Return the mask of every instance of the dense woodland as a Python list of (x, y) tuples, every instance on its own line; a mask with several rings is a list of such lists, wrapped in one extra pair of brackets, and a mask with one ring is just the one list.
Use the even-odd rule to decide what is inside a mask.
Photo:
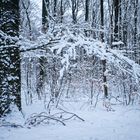
[(131, 105), (140, 103), (140, 0), (42, 0), (42, 9), (35, 1), (25, 0), (0, 0), (0, 117), (4, 116), (12, 111), (12, 106), (17, 106), (20, 112), (25, 106), (29, 106), (33, 104), (38, 100), (43, 102), (45, 108), (50, 111), (53, 105), (56, 109), (65, 100), (77, 99), (78, 100), (87, 100), (89, 106), (97, 107), (99, 101), (103, 101), (104, 107), (111, 111), (111, 104)]

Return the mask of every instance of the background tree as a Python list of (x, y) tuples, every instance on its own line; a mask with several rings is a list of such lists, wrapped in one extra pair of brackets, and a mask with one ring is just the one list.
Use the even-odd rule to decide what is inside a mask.
[(137, 42), (138, 38), (138, 31), (137, 27), (138, 23), (138, 0), (135, 0), (134, 3), (134, 52), (135, 58), (134, 58), (137, 63), (139, 63), (139, 59), (138, 61), (137, 59), (139, 56), (137, 52), (138, 50), (138, 46)]
[(78, 6), (79, 0), (71, 0), (72, 8), (72, 20), (75, 25), (77, 22), (77, 18), (78, 10)]
[(89, 4), (90, 0), (85, 0), (85, 21), (89, 21), (89, 7), (90, 5)]
[(118, 29), (119, 25), (118, 26), (119, 22), (118, 24), (119, 18), (119, 9), (120, 5), (119, 1), (121, 0), (113, 0), (114, 14), (114, 42), (117, 41), (118, 41), (118, 35), (119, 27)]
[[(107, 78), (105, 74), (106, 70), (106, 61), (105, 57), (103, 61), (102, 59), (103, 69), (103, 81), (104, 95), (107, 99), (108, 96), (108, 92), (107, 83)], [(104, 42), (104, 4), (104, 0), (100, 0), (100, 11), (101, 17), (100, 15), (101, 19), (101, 27), (103, 30), (102, 32), (101, 30), (101, 41)]]
[(42, 0), (42, 31), (45, 32), (46, 32), (49, 27), (49, 7), (50, 3), (49, 0)]
[(54, 0), (54, 9), (53, 16), (56, 17), (57, 13), (57, 0)]

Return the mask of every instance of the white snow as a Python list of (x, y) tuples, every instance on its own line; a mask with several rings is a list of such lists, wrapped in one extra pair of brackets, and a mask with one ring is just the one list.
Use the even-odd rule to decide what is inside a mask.
[(117, 41), (119, 42), (112, 42), (112, 45), (115, 45), (113, 46), (118, 45), (123, 45), (125, 44), (121, 41)]
[[(75, 102), (75, 103), (68, 104), (71, 106), (71, 111), (72, 111), (77, 114), (85, 120), (85, 122), (83, 122), (79, 120), (71, 120), (66, 122), (66, 126), (61, 125), (60, 123), (56, 123), (47, 125), (42, 125), (35, 127), (30, 128), (32, 129), (24, 128), (20, 128), (0, 127), (0, 140), (53, 140), (139, 140), (140, 138), (139, 131), (140, 133), (140, 120), (139, 122), (140, 114), (140, 110), (139, 106), (127, 106), (129, 107), (123, 106), (114, 106), (114, 111), (108, 112), (101, 106), (94, 109), (89, 109), (88, 107), (83, 109), (82, 110), (78, 109), (79, 105), (80, 104)], [(12, 120), (15, 121), (17, 120)]]

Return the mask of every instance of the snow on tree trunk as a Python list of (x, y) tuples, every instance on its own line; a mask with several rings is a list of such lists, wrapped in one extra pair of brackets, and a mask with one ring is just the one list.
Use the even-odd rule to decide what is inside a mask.
[(9, 0), (7, 1), (1, 1), (0, 4), (1, 15), (0, 20), (0, 36), (1, 40), (0, 45), (0, 98), (0, 116), (1, 116), (10, 111), (10, 105), (14, 103), (15, 104), (16, 104), (19, 110), (21, 110), (21, 106), (20, 87), (21, 87), (20, 84), (20, 55), (19, 46), (16, 44), (18, 40), (19, 24), (19, 1), (17, 0)]

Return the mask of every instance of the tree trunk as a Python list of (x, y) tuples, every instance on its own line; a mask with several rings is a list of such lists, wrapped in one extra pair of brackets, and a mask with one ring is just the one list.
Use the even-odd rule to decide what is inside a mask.
[(42, 0), (42, 30), (45, 34), (46, 32), (49, 27), (49, 0)]
[[(100, 0), (100, 9), (101, 23), (101, 27), (103, 30), (104, 24), (104, 11), (103, 0)], [(101, 41), (104, 42), (104, 33), (105, 32), (101, 31)]]
[[(9, 0), (7, 1), (0, 1), (0, 16), (1, 14), (0, 21), (0, 32), (1, 30), (3, 34), (4, 35), (0, 34), (1, 41), (0, 44), (0, 98), (0, 116), (4, 115), (10, 111), (10, 105), (12, 104), (16, 104), (19, 110), (21, 110), (21, 97), (20, 92), (21, 86), (20, 67), (20, 53), (19, 46), (16, 44), (18, 40), (14, 38), (17, 36), (18, 38), (19, 28), (19, 0)], [(13, 40), (12, 38), (13, 36)]]
[(72, 4), (72, 19), (74, 24), (78, 23), (77, 22), (77, 18), (78, 6), (78, 1), (76, 0), (71, 0)]
[(138, 62), (137, 59), (137, 50), (138, 52), (137, 47), (137, 26), (138, 18), (137, 20), (138, 16), (138, 0), (135, 0), (134, 7), (135, 11), (134, 9), (134, 52), (135, 58), (134, 58), (136, 62)]
[(63, 0), (61, 0), (60, 3), (60, 21), (62, 24), (63, 20), (63, 13), (64, 15), (63, 8)]
[[(105, 74), (106, 68), (106, 59), (104, 59), (103, 61), (102, 59), (103, 69), (103, 83), (104, 95), (106, 99), (108, 96), (108, 92), (107, 83), (107, 79)], [(103, 30), (104, 24), (104, 10), (103, 1), (105, 0), (100, 0), (100, 7), (101, 21), (101, 26)], [(101, 32), (101, 41), (104, 42), (104, 32)]]
[(115, 13), (114, 18), (114, 40), (115, 42), (118, 41), (118, 25), (119, 13), (119, 9), (120, 3), (119, 5), (119, 0), (115, 0), (113, 1), (114, 7), (114, 15)]
[(56, 17), (57, 13), (57, 0), (54, 0), (54, 17)]
[(89, 21), (89, 0), (85, 0), (85, 20), (86, 22)]

